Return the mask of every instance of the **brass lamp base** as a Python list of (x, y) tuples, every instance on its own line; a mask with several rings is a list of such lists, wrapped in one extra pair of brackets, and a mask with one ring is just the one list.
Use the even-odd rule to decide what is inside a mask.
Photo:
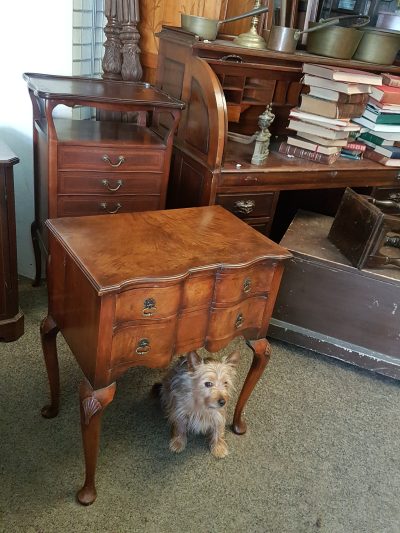
[(257, 49), (267, 49), (267, 44), (263, 37), (258, 34), (255, 28), (252, 27), (248, 32), (241, 34), (233, 40), (233, 43), (240, 46)]

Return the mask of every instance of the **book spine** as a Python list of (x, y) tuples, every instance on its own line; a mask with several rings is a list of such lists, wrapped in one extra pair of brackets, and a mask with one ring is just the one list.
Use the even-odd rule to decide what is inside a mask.
[(364, 152), (366, 149), (366, 145), (362, 143), (353, 142), (349, 142), (345, 147), (342, 148), (349, 150), (356, 150)]
[(382, 84), (385, 85), (393, 87), (400, 87), (400, 77), (389, 74), (384, 74), (386, 73), (382, 74)]
[(364, 157), (374, 161), (382, 164), (385, 165), (389, 158), (379, 153), (374, 150), (368, 148), (364, 153)]
[(325, 164), (330, 164), (337, 160), (340, 154), (331, 154), (329, 155), (314, 151), (309, 150), (295, 146), (289, 145), (285, 142), (282, 142), (279, 146), (278, 151), (283, 154), (291, 156), (297, 157), (311, 161), (317, 162)]
[(362, 116), (366, 108), (366, 103), (339, 103), (337, 106), (336, 118), (356, 118)]

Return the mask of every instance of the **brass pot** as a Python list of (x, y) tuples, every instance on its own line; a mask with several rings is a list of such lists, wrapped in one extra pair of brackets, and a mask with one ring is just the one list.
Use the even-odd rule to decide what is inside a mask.
[(181, 27), (185, 30), (194, 33), (202, 39), (212, 41), (216, 39), (220, 25), (263, 13), (268, 11), (268, 6), (261, 6), (245, 13), (223, 20), (210, 19), (210, 18), (185, 14), (181, 13)]
[(371, 28), (365, 28), (362, 32), (362, 38), (353, 56), (354, 61), (355, 60), (385, 65), (392, 65), (400, 48), (400, 32)]
[[(307, 38), (306, 50), (310, 53), (339, 59), (351, 59), (357, 48), (363, 36), (363, 32), (356, 28), (364, 25), (368, 23), (370, 19), (366, 16), (352, 15), (346, 15), (337, 18), (341, 20), (349, 19), (356, 19), (355, 23), (351, 27), (335, 26), (327, 28), (323, 33), (319, 32), (309, 34)], [(310, 21), (309, 26), (312, 27), (318, 24)]]

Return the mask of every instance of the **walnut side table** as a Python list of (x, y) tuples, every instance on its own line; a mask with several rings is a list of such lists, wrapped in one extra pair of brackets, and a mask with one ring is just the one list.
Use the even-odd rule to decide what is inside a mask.
[(236, 336), (243, 335), (254, 352), (253, 362), (238, 399), (233, 420), (233, 430), (240, 435), (247, 430), (241, 412), (269, 360), (270, 350), (266, 335), (283, 270), (283, 261), (291, 256), (286, 249), (274, 243), (220, 206), (196, 208), (121, 214), (110, 217), (106, 215), (52, 219), (46, 222), (49, 232), (48, 287), (49, 301), (48, 315), (41, 324), (41, 339), (50, 384), (51, 404), (43, 408), (42, 415), (49, 418), (57, 416), (59, 404), (59, 375), (56, 342), (56, 334), (61, 331), (84, 375), (80, 390), (81, 424), (86, 470), (84, 486), (77, 494), (79, 502), (87, 506), (96, 499), (95, 474), (99, 443), (101, 417), (105, 407), (112, 401), (116, 388), (116, 379), (132, 366), (166, 367), (174, 356), (204, 347), (212, 352), (222, 349)]

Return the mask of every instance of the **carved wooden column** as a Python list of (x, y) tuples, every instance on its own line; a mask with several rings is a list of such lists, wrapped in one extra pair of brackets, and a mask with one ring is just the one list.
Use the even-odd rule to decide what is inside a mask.
[(120, 38), (121, 23), (119, 21), (122, 17), (121, 0), (105, 0), (105, 15), (107, 19), (107, 23), (104, 29), (106, 40), (104, 44), (105, 50), (102, 62), (103, 74), (103, 79), (121, 80), (122, 53), (122, 46)]
[(139, 56), (140, 54), (140, 50), (138, 43), (140, 36), (137, 26), (139, 21), (139, 0), (116, 0), (121, 4), (122, 10), (122, 17), (120, 18), (121, 26), (120, 36), (122, 47), (122, 67), (121, 69), (122, 79), (128, 81), (139, 81), (142, 77), (142, 69)]

